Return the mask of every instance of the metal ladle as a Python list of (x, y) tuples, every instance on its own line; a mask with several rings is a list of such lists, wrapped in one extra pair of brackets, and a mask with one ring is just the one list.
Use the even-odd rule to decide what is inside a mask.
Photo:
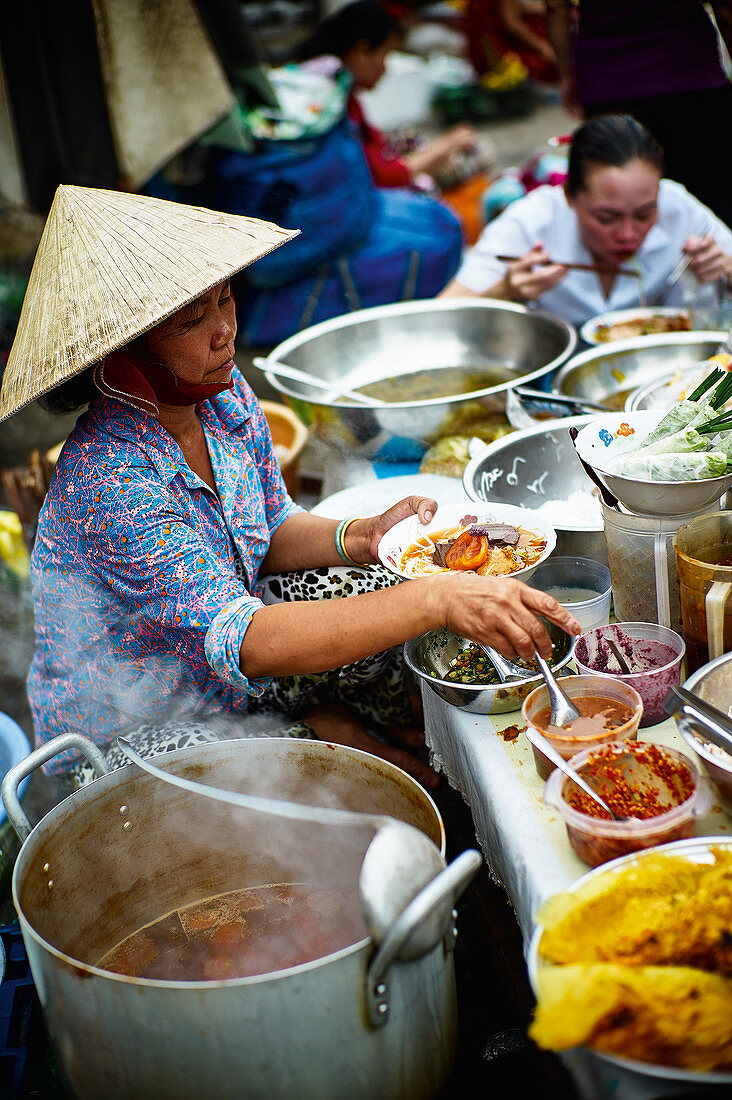
[[(377, 830), (363, 858), (359, 880), (360, 899), (366, 926), (378, 945), (406, 908), (447, 866), (437, 846), (422, 832), (413, 826), (383, 814), (374, 814), (315, 806), (230, 791), (175, 775), (158, 767), (139, 755), (125, 737), (118, 737), (117, 742), (126, 756), (141, 769), (165, 783), (231, 805), (284, 818), (336, 826), (358, 826), (371, 825)], [(444, 935), (454, 904), (454, 896), (448, 895), (415, 930), (401, 948), (399, 958), (411, 958), (424, 954)], [(464, 858), (466, 869), (456, 868), (456, 872), (461, 878), (476, 872), (475, 857), (480, 861), (478, 853), (464, 852), (455, 862)]]
[(253, 364), (261, 370), (272, 373), (276, 376), (295, 381), (317, 388), (328, 395), (334, 395), (339, 398), (346, 397), (358, 404), (374, 407), (382, 407), (389, 403), (374, 397), (370, 397), (345, 387), (339, 386), (337, 382), (328, 381), (301, 370), (287, 365), (277, 360), (271, 360), (261, 357), (253, 357)]
[(550, 718), (551, 724), (560, 727), (565, 727), (580, 716), (578, 710), (560, 687), (549, 666), (542, 656), (535, 649), (535, 659), (541, 671), (547, 686), (550, 700)]
[(568, 763), (563, 757), (540, 732), (531, 726), (527, 726), (526, 733), (527, 739), (546, 757), (558, 768), (571, 779), (609, 814), (612, 820), (624, 822), (627, 818), (615, 814), (604, 800)]

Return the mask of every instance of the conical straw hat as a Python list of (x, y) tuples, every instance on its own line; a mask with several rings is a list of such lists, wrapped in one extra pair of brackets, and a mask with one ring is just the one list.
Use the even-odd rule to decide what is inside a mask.
[(0, 395), (0, 421), (136, 337), (222, 281), (296, 236), (299, 231), (285, 230), (272, 223), (134, 194), (73, 186), (60, 186), (56, 191), (31, 271), (16, 334), (4, 373)]

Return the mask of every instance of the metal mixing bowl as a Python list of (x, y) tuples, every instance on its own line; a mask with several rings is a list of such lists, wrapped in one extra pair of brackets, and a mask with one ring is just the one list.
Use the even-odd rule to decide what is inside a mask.
[[(544, 682), (541, 673), (513, 683), (490, 685), (473, 685), (456, 683), (443, 679), (453, 658), (467, 645), (467, 640), (441, 627), (406, 643), (403, 650), (405, 662), (417, 677), (426, 684), (442, 699), (453, 706), (471, 713), (484, 714), (502, 713), (520, 710), (523, 701), (533, 689)], [(553, 624), (543, 620), (555, 645), (556, 661), (552, 667), (555, 672), (564, 668), (572, 658), (575, 640)]]
[(674, 371), (632, 391), (625, 403), (625, 411), (667, 410), (680, 399), (684, 391), (689, 391), (689, 384), (694, 379), (701, 376), (702, 372), (698, 366)]
[(646, 336), (594, 347), (575, 356), (560, 369), (552, 381), (552, 388), (556, 393), (606, 404), (609, 410), (622, 410), (629, 395), (636, 388), (668, 375), (676, 369), (690, 366), (712, 356), (726, 337), (727, 333), (693, 331)]
[(571, 425), (581, 428), (595, 418), (591, 414), (551, 421), (538, 426), (513, 433), (489, 445), (470, 461), (463, 474), (463, 486), (470, 499), (483, 502), (506, 503), (533, 509), (540, 508), (542, 501), (567, 501), (566, 513), (563, 519), (553, 514), (545, 516), (556, 531), (557, 541), (555, 552), (558, 556), (579, 556), (588, 557), (607, 565), (607, 554), (602, 516), (587, 518), (578, 513), (576, 494), (583, 493), (590, 505), (596, 493), (575, 452), (568, 430)]
[[(677, 715), (676, 725), (687, 746), (694, 752), (722, 798), (732, 811), (732, 755), (724, 753), (706, 740), (703, 729), (697, 727), (691, 719), (680, 721)], [(725, 714), (729, 713), (732, 696), (732, 653), (726, 653), (709, 662), (691, 674), (684, 684), (685, 688)]]
[(495, 368), (496, 382), (485, 389), (443, 397), (422, 398), (417, 395), (379, 407), (359, 406), (325, 396), (315, 387), (278, 379), (273, 373), (266, 372), (267, 381), (282, 394), (317, 438), (347, 454), (396, 461), (418, 459), (427, 447), (445, 434), (465, 434), (471, 420), (502, 407), (504, 392), (517, 383), (534, 381), (563, 363), (577, 345), (575, 328), (554, 316), (511, 303), (479, 299), (439, 299), (390, 304), (357, 311), (317, 324), (281, 342), (267, 357), (352, 389), (383, 380), (396, 380), (417, 372), (456, 367), (486, 373)]

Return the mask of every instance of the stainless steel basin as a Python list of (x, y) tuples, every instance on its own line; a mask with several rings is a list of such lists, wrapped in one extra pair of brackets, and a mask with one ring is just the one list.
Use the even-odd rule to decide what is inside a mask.
[(584, 556), (607, 565), (607, 553), (601, 511), (593, 484), (585, 472), (575, 452), (568, 430), (571, 426), (582, 427), (593, 419), (591, 414), (555, 420), (511, 434), (489, 445), (470, 461), (463, 475), (463, 487), (471, 500), (507, 503), (526, 508), (539, 509), (544, 504), (553, 510), (544, 516), (557, 532), (556, 556)]
[[(415, 391), (405, 400), (386, 384), (376, 396), (388, 401), (388, 407), (360, 407), (325, 395), (314, 387), (278, 379), (266, 371), (267, 381), (283, 395), (316, 437), (343, 452), (361, 457), (400, 460), (418, 458), (431, 443), (446, 434), (464, 434), (481, 414), (503, 408), (506, 391), (520, 382), (533, 381), (561, 365), (576, 347), (577, 335), (573, 327), (556, 317), (515, 304), (484, 299), (440, 299), (391, 304), (354, 312), (316, 325), (285, 340), (270, 352), (269, 357), (354, 390), (378, 381), (398, 383), (402, 393), (409, 375), (423, 374), (413, 381)], [(492, 375), (495, 380), (482, 389), (429, 397), (433, 374), (445, 368), (460, 368), (464, 371)]]
[(630, 393), (638, 388), (705, 359), (714, 354), (728, 333), (721, 331), (693, 331), (646, 336), (594, 347), (575, 356), (561, 367), (552, 381), (552, 391), (567, 396), (580, 397), (607, 405), (609, 410), (622, 410)]

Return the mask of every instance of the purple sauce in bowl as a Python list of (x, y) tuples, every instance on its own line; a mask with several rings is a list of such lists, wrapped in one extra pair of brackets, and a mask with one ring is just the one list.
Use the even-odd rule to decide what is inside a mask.
[[(604, 625), (587, 631), (578, 638), (573, 655), (579, 673), (611, 676), (635, 688), (643, 700), (644, 710), (640, 726), (645, 727), (661, 723), (667, 716), (662, 704), (670, 688), (681, 683), (681, 668), (685, 652), (685, 644), (680, 635), (668, 628), (652, 623), (635, 622)], [(608, 638), (614, 642), (631, 670), (631, 675), (622, 672), (618, 660), (607, 643)]]

